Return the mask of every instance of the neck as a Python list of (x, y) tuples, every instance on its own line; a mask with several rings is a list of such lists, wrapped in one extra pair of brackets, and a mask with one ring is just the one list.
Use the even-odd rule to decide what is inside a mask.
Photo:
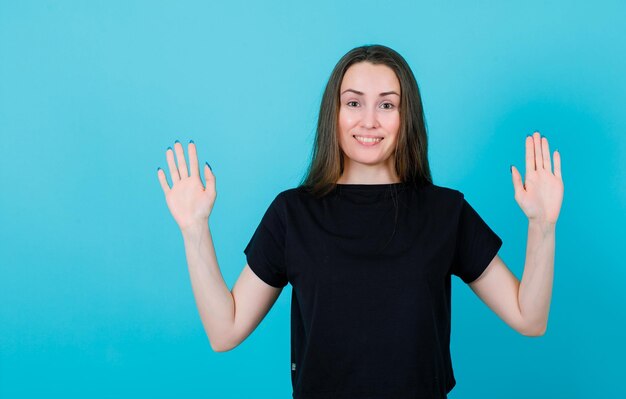
[(396, 173), (392, 162), (388, 162), (384, 165), (370, 165), (354, 162), (347, 159), (344, 163), (344, 171), (340, 178), (337, 180), (337, 184), (384, 184), (401, 183), (400, 179)]

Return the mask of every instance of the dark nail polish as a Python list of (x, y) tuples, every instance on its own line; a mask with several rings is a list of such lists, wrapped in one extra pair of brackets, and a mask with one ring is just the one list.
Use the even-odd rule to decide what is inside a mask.
[(209, 163), (207, 162), (205, 162), (206, 164), (210, 169), (212, 172), (212, 169)]
[(189, 140), (189, 143), (194, 143), (195, 144), (193, 140)]
[(175, 140), (175, 143), (180, 143), (180, 141), (179, 140)]
[(512, 174), (512, 166), (514, 165), (510, 165), (510, 171)]
[(157, 167), (157, 173), (160, 169), (160, 167)]
[(168, 150), (172, 150), (172, 149), (169, 145), (167, 149)]

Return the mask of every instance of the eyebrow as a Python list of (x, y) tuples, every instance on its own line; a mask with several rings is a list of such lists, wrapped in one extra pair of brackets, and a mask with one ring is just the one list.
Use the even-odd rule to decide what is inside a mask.
[[(346, 89), (340, 94), (342, 95), (347, 92), (352, 92), (358, 95), (362, 95), (364, 94), (363, 92), (352, 89)], [(394, 94), (398, 96), (400, 96), (397, 92), (393, 91), (388, 91), (380, 93), (380, 96), (384, 96)]]

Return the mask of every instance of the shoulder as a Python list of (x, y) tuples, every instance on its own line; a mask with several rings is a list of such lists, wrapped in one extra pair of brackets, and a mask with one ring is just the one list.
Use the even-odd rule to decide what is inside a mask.
[(300, 186), (289, 188), (282, 191), (276, 196), (276, 200), (284, 204), (290, 204), (306, 202), (319, 200), (321, 198), (317, 198), (304, 186), (300, 185)]
[(302, 193), (299, 187), (290, 188), (280, 191), (275, 197), (274, 201), (280, 204), (284, 204), (292, 202), (302, 195)]
[(269, 208), (282, 213), (285, 209), (294, 204), (301, 202), (302, 198), (305, 193), (298, 187), (281, 190), (271, 202)]
[(432, 184), (423, 186), (420, 190), (424, 198), (428, 201), (446, 208), (450, 207), (457, 208), (464, 202), (464, 194), (458, 190), (453, 188)]

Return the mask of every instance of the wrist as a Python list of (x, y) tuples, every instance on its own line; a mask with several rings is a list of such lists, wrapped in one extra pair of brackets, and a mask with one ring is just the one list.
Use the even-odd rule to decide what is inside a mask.
[(204, 231), (208, 228), (208, 219), (201, 219), (184, 226), (179, 226), (182, 234), (185, 237), (191, 237), (196, 236)]
[(556, 229), (556, 221), (552, 222), (552, 221), (541, 220), (535, 219), (529, 219), (529, 230), (533, 230), (540, 231), (544, 235), (554, 233)]

